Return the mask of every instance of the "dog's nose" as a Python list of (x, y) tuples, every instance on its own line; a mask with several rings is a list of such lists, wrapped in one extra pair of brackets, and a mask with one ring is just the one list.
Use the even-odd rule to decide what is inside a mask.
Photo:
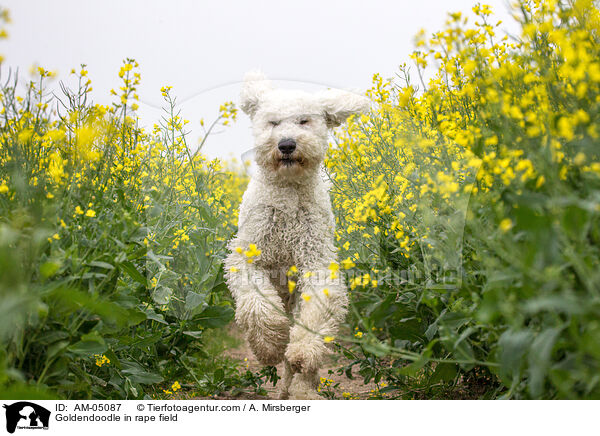
[(290, 154), (294, 151), (296, 147), (296, 143), (295, 140), (291, 139), (287, 138), (289, 139), (282, 139), (278, 144), (278, 149), (284, 154)]

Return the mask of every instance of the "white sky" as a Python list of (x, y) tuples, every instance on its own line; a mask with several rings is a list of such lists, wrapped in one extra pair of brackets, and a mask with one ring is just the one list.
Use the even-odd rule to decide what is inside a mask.
[[(260, 68), (280, 86), (316, 90), (327, 86), (364, 91), (370, 86), (372, 75), (378, 71), (385, 78), (394, 76), (399, 64), (410, 61), (414, 35), (423, 27), (429, 34), (442, 28), (448, 12), (460, 11), (469, 12), (476, 0), (369, 1), (343, 0), (338, 1), (310, 0), (287, 2), (281, 0), (255, 1), (207, 1), (107, 0), (101, 1), (61, 0), (5, 0), (3, 5), (11, 11), (12, 23), (8, 25), (9, 38), (0, 44), (0, 52), (6, 57), (2, 67), (19, 67), (21, 75), (27, 79), (31, 65), (36, 64), (59, 72), (58, 79), (68, 81), (69, 70), (86, 62), (94, 90), (91, 95), (96, 103), (108, 104), (114, 99), (108, 94), (111, 88), (119, 89), (117, 73), (124, 58), (133, 57), (140, 63), (142, 80), (139, 92), (141, 103), (138, 113), (149, 128), (160, 117), (162, 101), (159, 89), (164, 85), (171, 85), (180, 105), (183, 117), (190, 120), (189, 144), (196, 144), (201, 132), (199, 121), (203, 116), (208, 123), (215, 118), (220, 103), (231, 100), (237, 103), (241, 80), (247, 70)], [(253, 146), (249, 120), (240, 112), (237, 124), (222, 130), (207, 141), (203, 152), (212, 157), (239, 157)], [(494, 24), (500, 18), (505, 24), (500, 28), (512, 28), (506, 0), (487, 0), (495, 12)]]

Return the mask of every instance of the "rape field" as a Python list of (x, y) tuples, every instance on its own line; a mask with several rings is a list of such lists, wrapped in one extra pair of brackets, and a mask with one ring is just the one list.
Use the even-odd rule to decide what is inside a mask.
[[(342, 333), (331, 341), (338, 360), (331, 374), (371, 385), (371, 399), (488, 398), (600, 398), (600, 25), (598, 5), (591, 1), (520, 0), (513, 8), (522, 32), (512, 36), (497, 34), (498, 24), (488, 6), (474, 5), (475, 23), (459, 12), (450, 14), (447, 27), (432, 35), (418, 34), (414, 53), (392, 81), (375, 74), (369, 94), (376, 108), (335, 131), (326, 162), (336, 216), (340, 266), (349, 283), (351, 307)], [(94, 105), (88, 97), (92, 85), (84, 66), (73, 72), (80, 85), (56, 98), (44, 90), (51, 73), (40, 67), (36, 80), (24, 85), (2, 67), (0, 135), (0, 396), (8, 398), (179, 398), (263, 393), (279, 378), (273, 367), (251, 368), (223, 352), (237, 345), (229, 327), (235, 310), (222, 276), (226, 242), (236, 231), (236, 211), (247, 181), (241, 164), (207, 159), (187, 142), (184, 119), (168, 86), (163, 88), (165, 119), (149, 131), (141, 128), (136, 113), (139, 66), (128, 58), (118, 73), (122, 83), (111, 106)], [(204, 134), (236, 120), (236, 106), (227, 102)], [(324, 377), (320, 392), (326, 398), (355, 398)]]

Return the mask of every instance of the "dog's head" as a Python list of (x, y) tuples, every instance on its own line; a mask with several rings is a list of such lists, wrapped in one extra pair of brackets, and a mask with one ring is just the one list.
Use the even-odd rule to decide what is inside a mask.
[(328, 129), (340, 125), (350, 114), (369, 111), (370, 102), (367, 97), (341, 90), (328, 90), (312, 94), (303, 91), (275, 89), (262, 73), (253, 72), (246, 74), (241, 94), (241, 108), (252, 120), (255, 139), (257, 164), (266, 171), (279, 177), (289, 179), (301, 178), (305, 171), (319, 166), (323, 160), (327, 149)]

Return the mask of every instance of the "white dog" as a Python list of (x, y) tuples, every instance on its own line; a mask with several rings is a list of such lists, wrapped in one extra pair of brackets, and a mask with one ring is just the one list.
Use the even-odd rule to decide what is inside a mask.
[(318, 370), (327, 351), (326, 343), (334, 336), (347, 311), (346, 288), (337, 269), (337, 257), (333, 241), (334, 221), (329, 195), (320, 169), (328, 146), (328, 128), (340, 125), (350, 114), (367, 111), (370, 103), (367, 97), (335, 89), (313, 94), (301, 91), (273, 89), (271, 83), (260, 73), (247, 73), (241, 95), (241, 108), (252, 119), (258, 169), (243, 197), (239, 215), (238, 233), (229, 246), (231, 252), (225, 263), (227, 282), (236, 302), (236, 320), (243, 330), (256, 357), (265, 365), (275, 365), (284, 360), (284, 370), (280, 398), (308, 399), (317, 398)]

